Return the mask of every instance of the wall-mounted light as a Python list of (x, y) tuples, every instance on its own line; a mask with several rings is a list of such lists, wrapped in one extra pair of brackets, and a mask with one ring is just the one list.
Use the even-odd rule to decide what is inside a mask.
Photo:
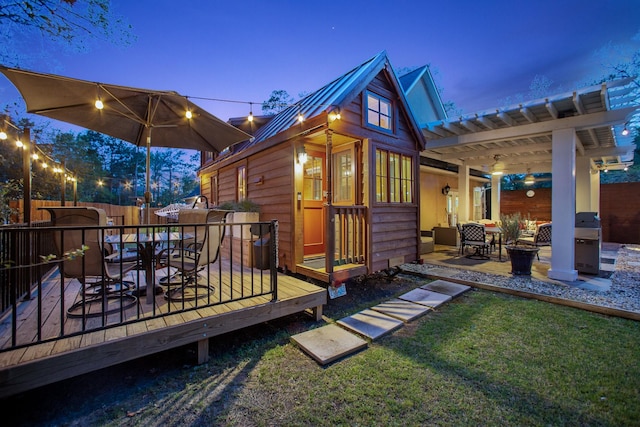
[(298, 149), (297, 156), (298, 154), (298, 162), (301, 164), (305, 164), (307, 161), (308, 157), (303, 144)]
[(445, 194), (445, 196), (449, 194), (451, 188), (447, 183), (442, 189), (441, 191), (444, 196)]
[(330, 121), (340, 120), (341, 118), (340, 109), (338, 108), (336, 108), (329, 113), (328, 117)]

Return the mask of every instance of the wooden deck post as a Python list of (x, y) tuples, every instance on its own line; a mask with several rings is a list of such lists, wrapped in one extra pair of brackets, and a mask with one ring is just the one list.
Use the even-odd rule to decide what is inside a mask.
[(210, 339), (207, 338), (200, 340), (197, 343), (197, 364), (202, 364), (208, 362), (209, 358), (209, 340)]
[(325, 268), (327, 273), (332, 273), (333, 269), (335, 249), (335, 222), (334, 213), (332, 207), (332, 137), (333, 131), (330, 129), (326, 129), (326, 168), (327, 194), (325, 204), (326, 237), (325, 258)]

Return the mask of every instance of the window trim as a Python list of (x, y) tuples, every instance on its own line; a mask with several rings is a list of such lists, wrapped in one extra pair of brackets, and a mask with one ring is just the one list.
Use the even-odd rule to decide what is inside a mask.
[[(372, 129), (388, 134), (395, 134), (395, 106), (393, 101), (384, 96), (368, 90), (364, 90), (363, 117), (365, 126)], [(369, 109), (369, 96), (375, 98), (381, 102), (386, 102), (389, 106), (389, 111), (390, 115), (388, 116), (389, 122), (389, 129), (372, 123), (369, 120), (369, 111), (376, 111), (379, 115), (383, 114), (379, 111)]]
[[(390, 204), (399, 205), (397, 204), (410, 205), (415, 204), (416, 196), (416, 192), (415, 159), (413, 155), (378, 147), (374, 149), (375, 151), (375, 164), (374, 177), (375, 181), (374, 200), (376, 204)], [(391, 165), (391, 157), (399, 158), (400, 165), (399, 170), (400, 176), (392, 178)], [(386, 175), (380, 175), (379, 167), (378, 163), (379, 153), (383, 153), (386, 160), (385, 165), (385, 171)], [(393, 184), (399, 191), (400, 201), (391, 201)], [(411, 162), (409, 170), (411, 175), (410, 177), (405, 177), (403, 171), (406, 169), (402, 166), (407, 159)], [(378, 183), (381, 178), (383, 179), (384, 193), (380, 195), (380, 200), (378, 197)], [(402, 189), (409, 188), (411, 200), (407, 201), (405, 192)]]

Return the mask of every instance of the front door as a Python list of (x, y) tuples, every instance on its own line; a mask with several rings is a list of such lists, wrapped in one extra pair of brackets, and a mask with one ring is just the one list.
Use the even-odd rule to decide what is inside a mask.
[(325, 207), (324, 207), (326, 191), (325, 174), (325, 153), (309, 151), (308, 156), (308, 160), (303, 166), (303, 199), (304, 213), (303, 211), (304, 256), (324, 255), (325, 251)]

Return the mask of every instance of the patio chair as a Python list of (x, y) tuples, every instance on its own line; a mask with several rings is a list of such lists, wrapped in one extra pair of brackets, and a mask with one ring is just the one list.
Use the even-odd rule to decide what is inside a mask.
[[(120, 253), (110, 253), (107, 245), (104, 244), (104, 231), (93, 227), (107, 225), (107, 218), (104, 210), (91, 207), (57, 207), (55, 208), (46, 208), (51, 214), (53, 225), (57, 227), (78, 227), (85, 226), (93, 228), (54, 231), (54, 240), (59, 256), (71, 250), (79, 249), (84, 245), (89, 246), (83, 256), (63, 261), (60, 267), (61, 274), (67, 278), (75, 278), (82, 284), (81, 299), (67, 308), (67, 316), (72, 317), (96, 317), (112, 314), (128, 308), (137, 303), (137, 297), (125, 292), (132, 282), (123, 282), (123, 277), (126, 273), (136, 267), (137, 262), (109, 262), (120, 257)], [(93, 311), (92, 307), (101, 307)], [(118, 303), (108, 304), (114, 300)]]
[(464, 235), (461, 224), (460, 223), (456, 223), (456, 226), (459, 234), (460, 242), (459, 254), (462, 255), (464, 252), (464, 246), (465, 242)]
[[(230, 211), (202, 209), (187, 209), (179, 212), (178, 224), (203, 224), (194, 226), (180, 227), (183, 234), (191, 234), (193, 237), (183, 241), (178, 247), (162, 249), (156, 257), (158, 268), (167, 267), (167, 276), (170, 276), (171, 268), (176, 269), (179, 274), (162, 284), (168, 287), (165, 297), (170, 300), (193, 300), (199, 298), (196, 290), (201, 289), (212, 291), (216, 288), (210, 284), (202, 285), (198, 284), (198, 273), (206, 268), (208, 264), (214, 263), (218, 259), (221, 245), (225, 235), (226, 227), (218, 225), (224, 223)], [(187, 288), (195, 289), (195, 294), (184, 294)], [(208, 295), (204, 292), (202, 297)], [(176, 288), (170, 289), (175, 284)], [(204, 224), (213, 224), (208, 226)]]
[[(552, 223), (546, 223), (538, 226), (533, 237), (528, 237), (520, 238), (516, 241), (516, 245), (521, 244), (538, 247), (547, 246), (551, 246), (552, 227)], [(539, 262), (539, 253), (537, 253), (537, 258)]]
[(486, 241), (486, 233), (484, 225), (477, 223), (467, 223), (462, 225), (462, 230), (464, 241), (464, 246), (470, 246), (475, 248), (475, 252), (467, 257), (473, 259), (489, 259), (489, 255), (486, 255), (490, 247), (490, 243)]

